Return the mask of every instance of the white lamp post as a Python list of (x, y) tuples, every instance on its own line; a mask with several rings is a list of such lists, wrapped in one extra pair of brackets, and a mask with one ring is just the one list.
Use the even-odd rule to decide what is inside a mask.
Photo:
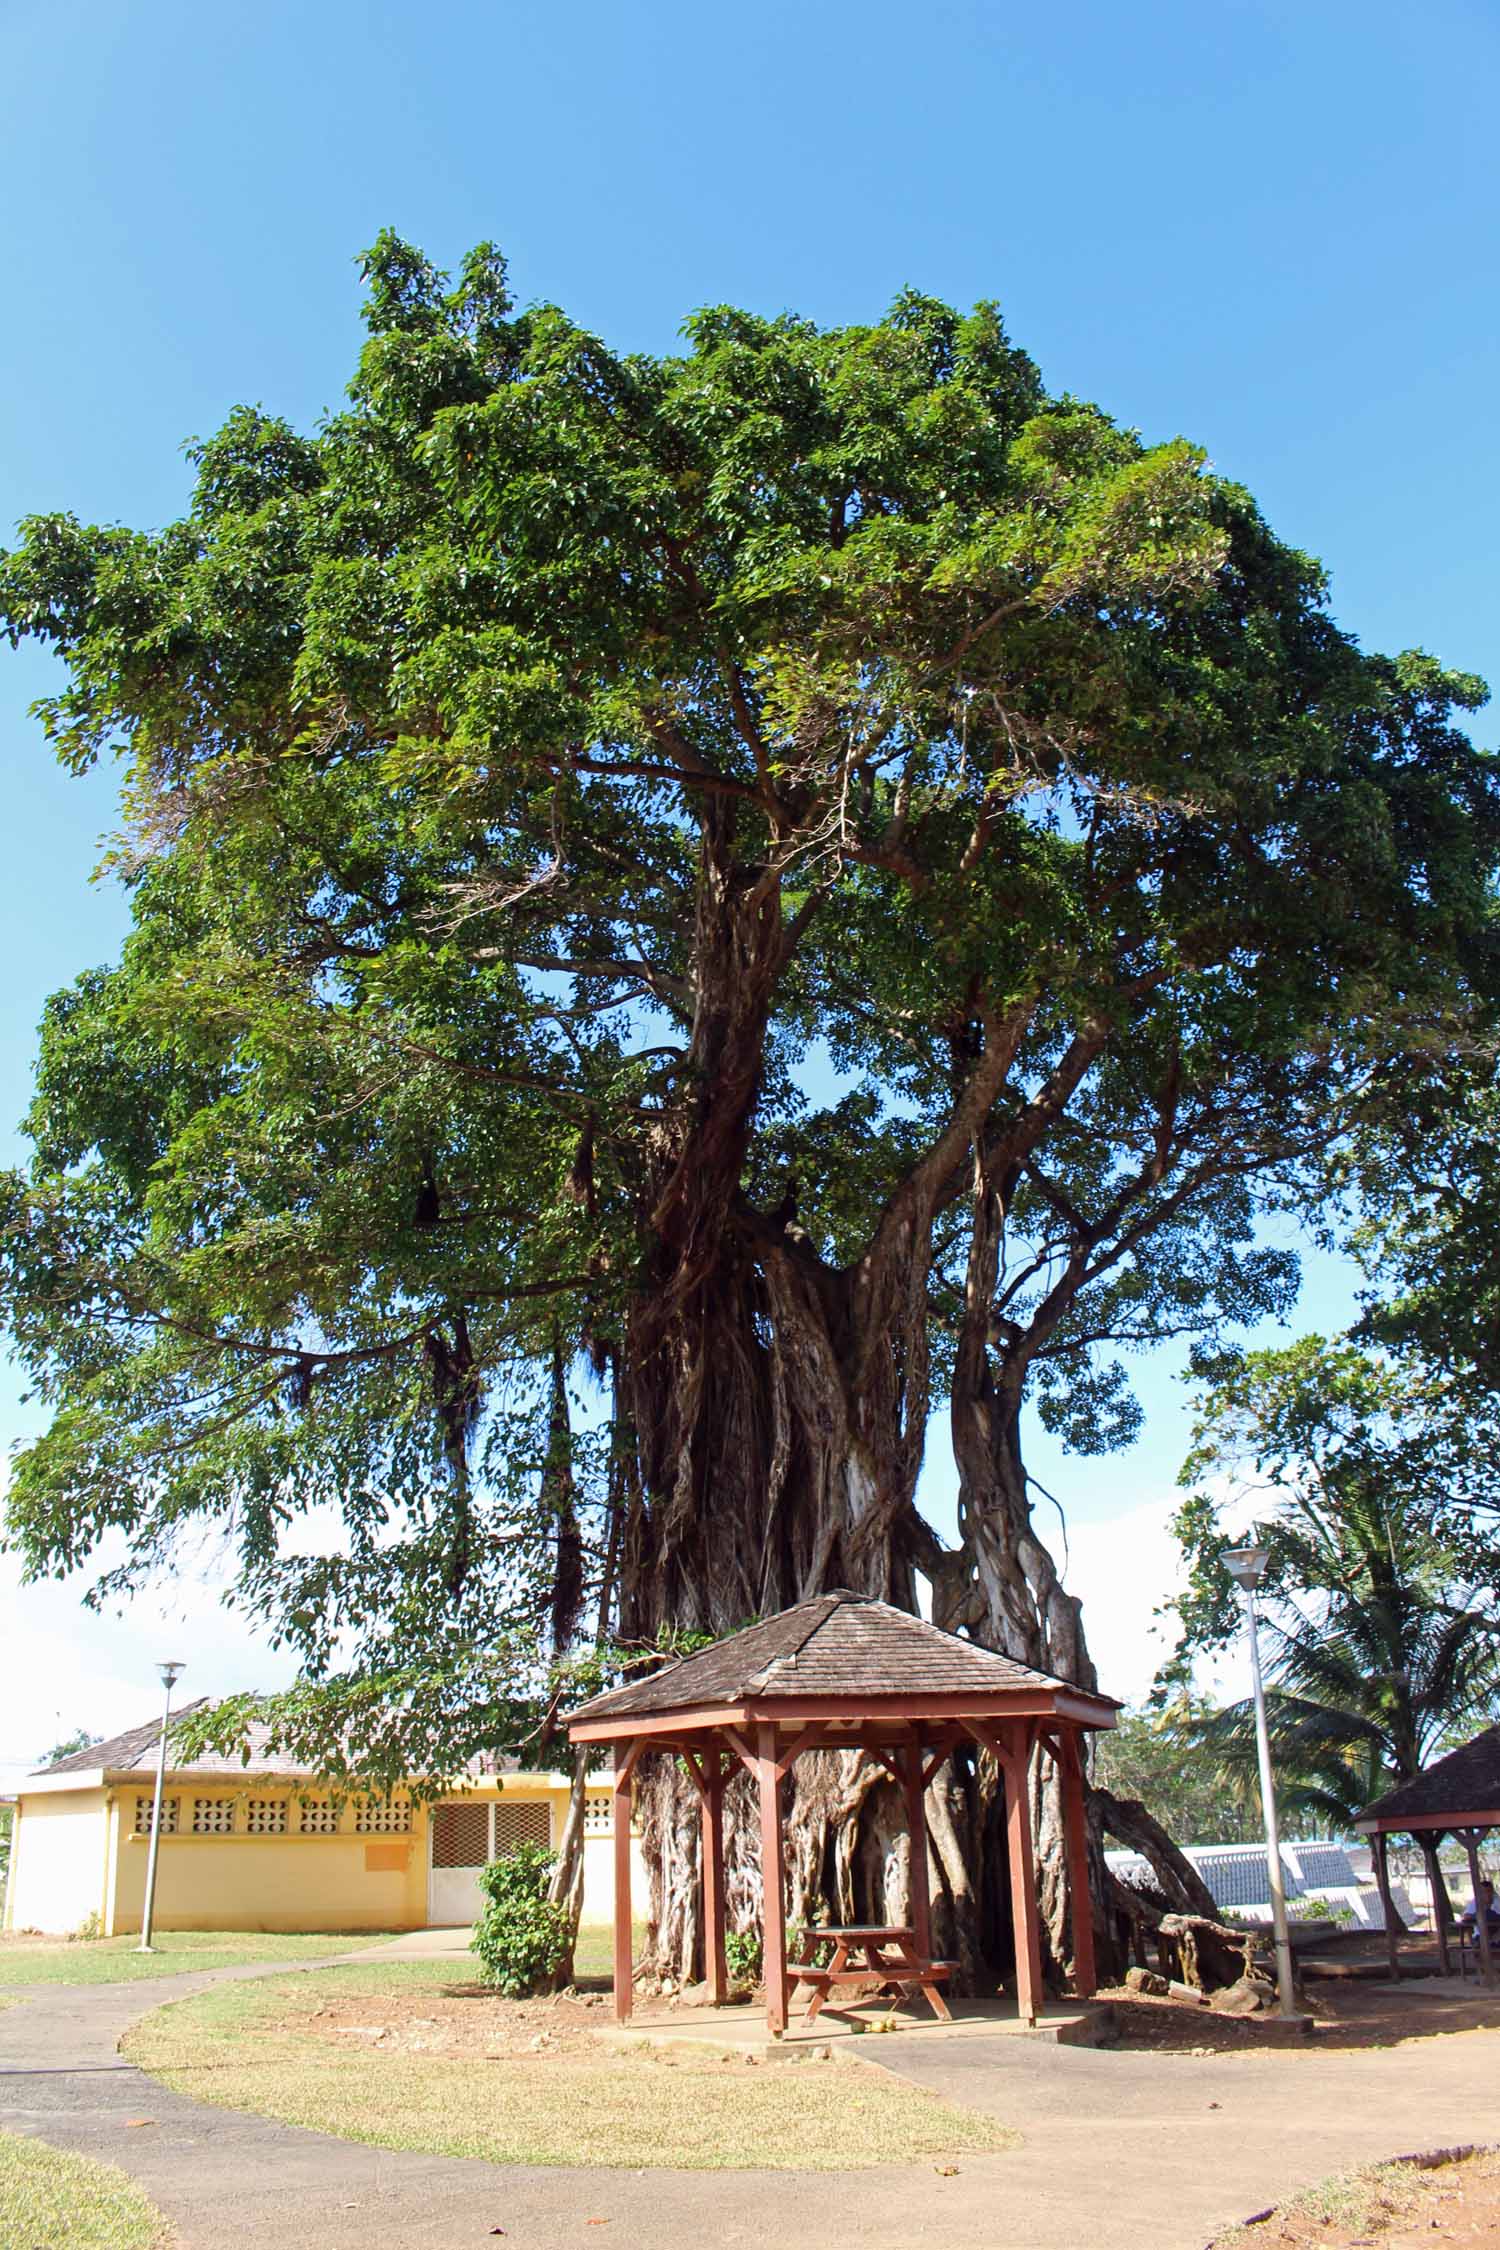
[(141, 1937), (138, 1952), (149, 1953), (154, 1950), (151, 1941), (167, 1754), (168, 1731), (172, 1686), (185, 1668), (180, 1660), (167, 1660), (156, 1666), (165, 1689), (165, 1698), (154, 1792)]
[(1223, 1558), (1226, 1569), (1246, 1598), (1260, 1784), (1268, 1859), (1268, 1871), (1277, 1961), (1279, 2012), (1284, 2017), (1298, 2017), (1280, 1846), (1274, 1784), (1258, 1644), (1258, 1620), (1256, 1596), (1268, 1569), (1269, 1553), (1264, 1546), (1249, 1544), (1227, 1551)]

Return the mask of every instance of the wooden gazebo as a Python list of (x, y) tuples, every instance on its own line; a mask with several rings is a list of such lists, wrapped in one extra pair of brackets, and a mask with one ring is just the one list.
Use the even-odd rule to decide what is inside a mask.
[(776, 2037), (786, 2029), (789, 1997), (781, 1785), (804, 1750), (864, 1748), (882, 1761), (903, 1789), (910, 1835), (910, 1917), (917, 1955), (932, 1955), (924, 1791), (956, 1746), (971, 1741), (996, 1757), (1004, 1780), (1019, 2014), (1033, 2022), (1042, 2001), (1040, 1934), (1027, 1789), (1028, 1760), (1038, 1744), (1056, 1762), (1062, 1780), (1075, 1985), (1081, 1997), (1096, 1989), (1080, 1735), (1114, 1726), (1119, 1704), (1026, 1667), (877, 1600), (838, 1590), (800, 1604), (579, 1707), (567, 1724), (572, 1742), (614, 1744), (614, 1993), (616, 2018), (627, 2020), (633, 2007), (630, 1837), (633, 1770), (644, 1751), (679, 1753), (700, 1792), (705, 1966), (713, 2003), (727, 1999), (723, 1808), (725, 1784), (739, 1761), (758, 1784), (763, 1885), (763, 1966), (768, 2024)]
[[(1443, 1835), (1452, 1833), (1465, 1847), (1476, 1906), (1481, 1876), (1477, 1848), (1481, 1835), (1500, 1829), (1500, 1725), (1494, 1725), (1365, 1808), (1354, 1824), (1357, 1830), (1370, 1836), (1387, 1933), (1388, 1957), (1393, 1977), (1398, 1969), (1396, 1922), (1391, 1899), (1387, 1854), (1390, 1834), (1409, 1834), (1424, 1852), (1434, 1887), (1433, 1905), (1443, 1972), (1448, 1970), (1447, 1938), (1438, 1889), (1437, 1847)], [(1486, 1984), (1494, 1983), (1495, 1965), (1487, 1917), (1476, 1912), (1476, 1937), (1481, 1976)]]

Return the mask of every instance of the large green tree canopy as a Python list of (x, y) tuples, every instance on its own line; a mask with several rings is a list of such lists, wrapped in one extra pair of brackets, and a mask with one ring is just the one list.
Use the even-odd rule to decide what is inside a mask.
[[(676, 354), (620, 356), (549, 305), (516, 310), (497, 254), (476, 250), (455, 285), (389, 236), (366, 259), (369, 334), (347, 408), (310, 436), (247, 407), (192, 452), (197, 484), (184, 520), (152, 533), (36, 518), (0, 568), (0, 615), (67, 668), (44, 722), (63, 761), (121, 760), (134, 927), (118, 964), (86, 973), (47, 1008), (27, 1172), (7, 1184), (2, 1286), (46, 1425), (15, 1466), (10, 1527), (34, 1569), (71, 1567), (123, 1533), (127, 1584), (190, 1526), (231, 1529), (246, 1598), (315, 1665), (433, 1666), (606, 1599), (624, 1633), (723, 1627), (841, 1581), (912, 1604), (923, 1572), (941, 1620), (1082, 1678), (1088, 1652), (1030, 1518), (1018, 1428), (1028, 1394), (1076, 1445), (1105, 1447), (1134, 1426), (1119, 1352), (1286, 1306), (1294, 1263), (1256, 1239), (1258, 1210), (1302, 1194), (1335, 1138), (1436, 1084), (1487, 1026), (1496, 983), (1490, 902), (1500, 827), (1494, 768), (1454, 722), (1484, 691), (1423, 655), (1367, 655), (1329, 617), (1321, 573), (1186, 441), (1152, 444), (1043, 381), (987, 304), (966, 315), (910, 293), (877, 322), (831, 330), (715, 306), (693, 317)], [(944, 1546), (913, 1498), (931, 1411), (947, 1397), (960, 1476), (960, 1541)], [(586, 1354), (608, 1405), (569, 1432), (566, 1373)], [(330, 1552), (299, 1554), (299, 1518), (323, 1503), (343, 1527)]]

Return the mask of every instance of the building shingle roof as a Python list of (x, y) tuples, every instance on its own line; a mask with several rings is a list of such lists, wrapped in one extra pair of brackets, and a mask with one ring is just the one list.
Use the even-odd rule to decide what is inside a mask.
[[(318, 1778), (309, 1763), (271, 1745), (267, 1727), (252, 1724), (246, 1732), (245, 1752), (198, 1751), (187, 1764), (174, 1759), (169, 1732), (168, 1770), (175, 1773), (282, 1775), (291, 1778)], [(133, 1772), (154, 1768), (162, 1730), (159, 1717), (92, 1745), (37, 1770), (38, 1777), (100, 1771)], [(464, 1771), (472, 1779), (499, 1772), (520, 1770), (518, 1758), (497, 1753), (474, 1757)], [(173, 1732), (178, 1721), (208, 1708), (212, 1699), (202, 1698), (175, 1709), (172, 1719)]]
[(751, 1701), (762, 1703), (816, 1696), (861, 1696), (878, 1699), (915, 1694), (985, 1695), (1027, 1689), (1080, 1693), (1065, 1682), (975, 1644), (886, 1603), (841, 1589), (814, 1598), (691, 1654), (646, 1677), (600, 1695), (570, 1714), (570, 1720), (641, 1716)]
[(1500, 1811), (1500, 1725), (1491, 1725), (1467, 1743), (1426, 1767), (1420, 1774), (1365, 1807), (1355, 1825), (1361, 1828), (1379, 1825), (1399, 1827), (1403, 1817), (1429, 1820), (1448, 1813), (1459, 1827), (1476, 1815)]

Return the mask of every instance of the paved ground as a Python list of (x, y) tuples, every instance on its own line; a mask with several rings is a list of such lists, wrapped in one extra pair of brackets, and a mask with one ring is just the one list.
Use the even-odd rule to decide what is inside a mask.
[(414, 1930), (360, 1949), (345, 1956), (351, 1960), (428, 1959), (448, 1959), (467, 1962), (472, 1972), (476, 1966), (471, 1946), (472, 1926), (436, 1927)]
[(1050, 2047), (1001, 2038), (943, 2042), (912, 2033), (879, 2040), (879, 2063), (1019, 2128), (1024, 2146), (1003, 2156), (964, 2160), (953, 2178), (926, 2165), (841, 2174), (606, 2172), (510, 2169), (367, 2148), (174, 2096), (121, 2060), (116, 2045), (126, 2026), (153, 2007), (222, 1979), (287, 1972), (260, 1965), (125, 1987), (39, 1988), (0, 2021), (0, 2126), (118, 2163), (137, 2178), (179, 2230), (185, 2250), (242, 2250), (316, 2243), (319, 2250), (365, 2250), (386, 2231), (408, 2250), (453, 2250), (502, 2230), (509, 2241), (543, 2250), (608, 2243), (616, 2250), (695, 2250), (704, 2240), (816, 2250), (915, 2243), (962, 2250), (1200, 2250), (1215, 2229), (1338, 2167), (1416, 2149), (1500, 2138), (1500, 2030), (1471, 2031), (1390, 2048), (1204, 2057)]

